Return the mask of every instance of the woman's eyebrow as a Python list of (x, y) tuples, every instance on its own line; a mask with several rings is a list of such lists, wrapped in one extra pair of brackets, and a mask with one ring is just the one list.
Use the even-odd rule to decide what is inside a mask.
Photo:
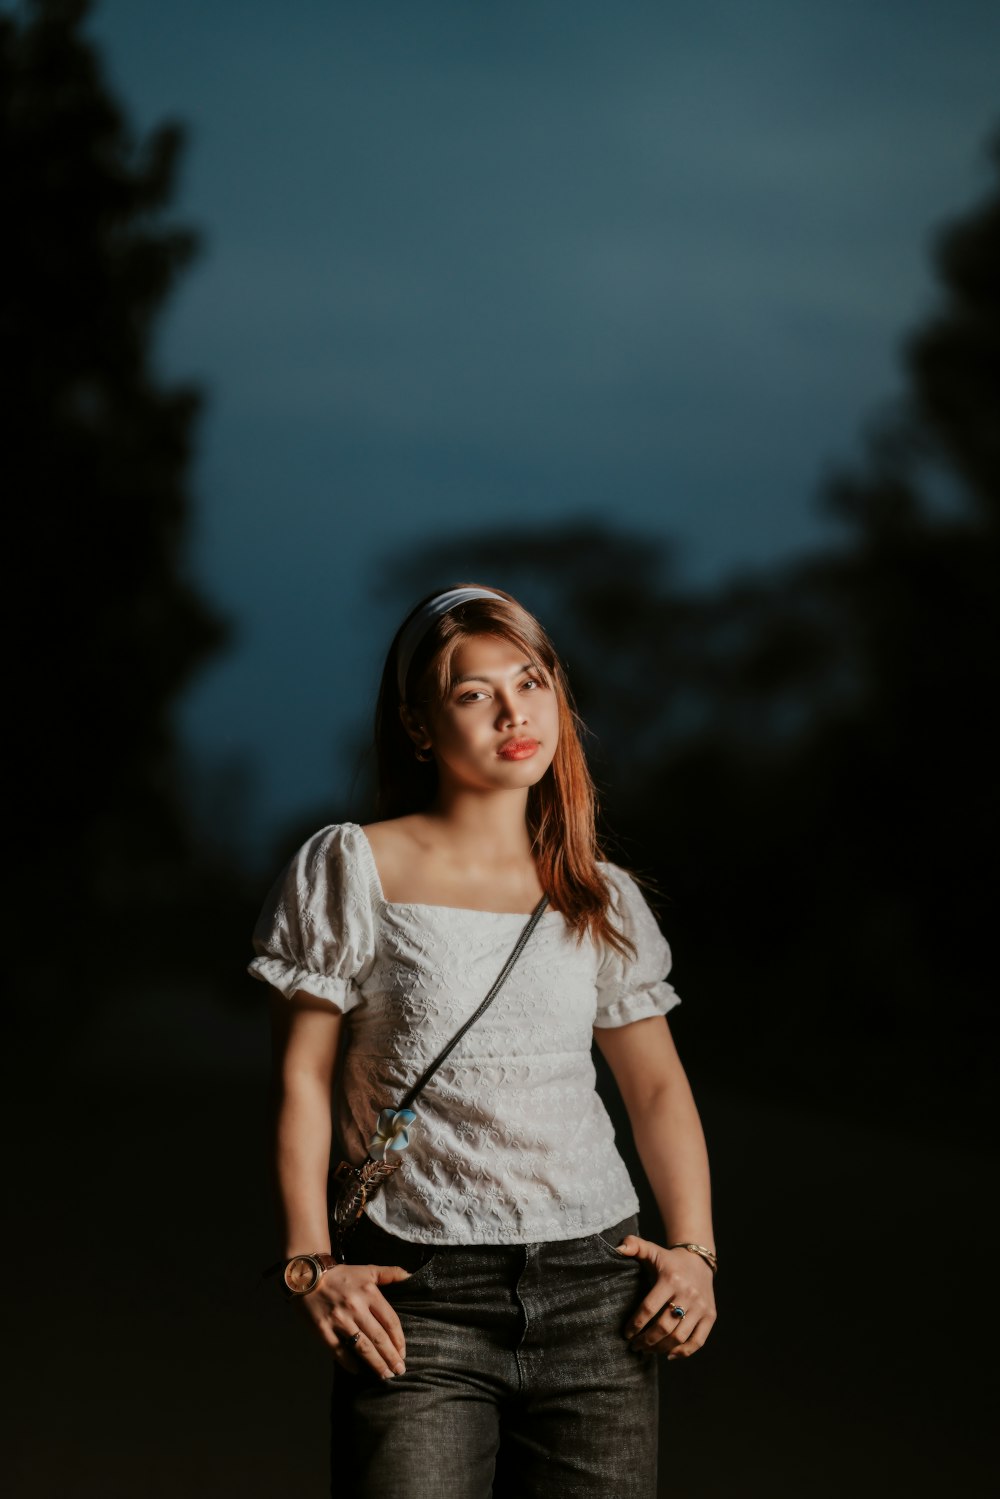
[[(473, 681), (485, 681), (489, 682), (500, 679), (497, 675), (481, 674), (469, 674), (458, 677), (453, 680), (453, 686), (464, 682)], [(528, 670), (536, 671), (540, 670), (535, 663), (530, 660), (519, 665), (506, 674), (511, 677), (519, 676)]]

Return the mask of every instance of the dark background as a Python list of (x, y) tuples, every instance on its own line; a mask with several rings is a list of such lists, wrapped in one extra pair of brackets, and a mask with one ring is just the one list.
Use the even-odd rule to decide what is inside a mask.
[[(251, 924), (269, 880), (302, 837), (325, 822), (369, 816), (368, 719), (378, 665), (398, 618), (424, 590), (467, 577), (501, 584), (536, 610), (560, 644), (586, 721), (608, 855), (652, 878), (683, 1004), (671, 1021), (702, 1111), (713, 1164), (721, 1320), (691, 1365), (664, 1365), (663, 1492), (672, 1496), (987, 1493), (986, 1395), (995, 1337), (988, 1275), (998, 1240), (986, 1208), (996, 783), (997, 504), (1000, 499), (1000, 140), (988, 63), (1000, 38), (993, 9), (972, 4), (826, 8), (777, 4), (750, 27), (739, 8), (594, 7), (304, 7), (280, 29), (264, 8), (47, 3), (0, 7), (4, 183), (5, 506), (12, 605), (8, 818), (7, 1292), (12, 1464), (17, 1495), (324, 1494), (328, 1363), (256, 1274), (274, 1255), (263, 991), (244, 976)], [(631, 1165), (627, 1120), (602, 1076)], [(182, 105), (195, 137), (162, 119)]]

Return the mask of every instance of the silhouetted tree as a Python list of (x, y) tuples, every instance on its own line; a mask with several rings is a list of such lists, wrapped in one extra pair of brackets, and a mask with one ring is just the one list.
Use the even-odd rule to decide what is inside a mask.
[(843, 783), (837, 807), (839, 841), (865, 851), (868, 893), (865, 906), (853, 916), (849, 899), (841, 901), (841, 913), (853, 931), (854, 973), (867, 961), (870, 978), (855, 991), (882, 1020), (904, 1075), (915, 1079), (911, 1102), (935, 1112), (935, 1094), (984, 1102), (986, 1039), (992, 1012), (992, 912), (999, 824), (996, 767), (1000, 752), (993, 707), (998, 695), (1000, 463), (1000, 135), (992, 144), (993, 186), (985, 201), (942, 234), (935, 258), (944, 293), (938, 310), (907, 343), (908, 394), (899, 412), (874, 430), (866, 470), (831, 483), (826, 504), (845, 522), (852, 540), (849, 557), (828, 579), (840, 599), (844, 646), (858, 685), (853, 711), (835, 725)]
[(169, 386), (156, 373), (152, 347), (157, 315), (194, 249), (194, 236), (165, 222), (181, 149), (181, 130), (167, 124), (139, 143), (104, 82), (97, 55), (82, 30), (89, 6), (82, 0), (34, 0), (14, 16), (0, 16), (0, 142), (5, 190), (2, 328), (8, 376), (4, 462), (6, 510), (15, 543), (8, 553), (18, 586), (17, 648), (11, 653), (17, 730), (11, 737), (21, 834), (11, 880), (15, 958), (24, 986), (45, 988), (42, 1024), (73, 1026), (99, 988), (126, 975), (152, 930), (167, 949), (165, 911), (180, 897), (191, 848), (177, 792), (169, 710), (179, 690), (224, 636), (220, 620), (202, 601), (188, 574), (184, 553), (190, 505), (187, 474), (199, 397), (190, 386)]
[[(1000, 192), (997, 187), (981, 206), (948, 229), (938, 245), (937, 264), (948, 298), (939, 315), (917, 334), (909, 346), (909, 363), (913, 378), (914, 421), (931, 435), (942, 458), (953, 467), (995, 541), (1000, 503), (1000, 424), (997, 419), (1000, 394)], [(994, 169), (1000, 176), (1000, 130), (992, 140), (990, 153)]]

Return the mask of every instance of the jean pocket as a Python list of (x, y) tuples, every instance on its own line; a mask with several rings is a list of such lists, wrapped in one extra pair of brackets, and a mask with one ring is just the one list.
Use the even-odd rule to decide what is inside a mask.
[[(407, 1255), (406, 1262), (401, 1266), (409, 1272), (405, 1279), (388, 1282), (380, 1286), (382, 1293), (391, 1301), (394, 1295), (405, 1294), (415, 1287), (420, 1288), (430, 1278), (434, 1263), (438, 1256), (438, 1251), (431, 1247), (422, 1245), (418, 1246), (422, 1252), (422, 1259), (415, 1265), (411, 1261), (411, 1257)], [(401, 1260), (389, 1258), (383, 1263), (400, 1264)]]
[(597, 1248), (621, 1265), (636, 1266), (638, 1262), (631, 1256), (621, 1254), (616, 1247), (628, 1234), (638, 1234), (638, 1215), (633, 1213), (619, 1223), (600, 1231), (592, 1236), (592, 1241)]

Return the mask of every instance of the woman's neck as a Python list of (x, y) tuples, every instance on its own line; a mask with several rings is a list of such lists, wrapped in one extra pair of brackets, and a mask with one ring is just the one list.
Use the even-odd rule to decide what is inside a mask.
[(485, 844), (500, 858), (530, 855), (531, 841), (526, 819), (528, 788), (519, 788), (506, 791), (475, 792), (462, 788), (450, 790), (442, 788), (425, 814), (429, 822), (437, 826), (456, 850), (466, 847), (482, 850)]

